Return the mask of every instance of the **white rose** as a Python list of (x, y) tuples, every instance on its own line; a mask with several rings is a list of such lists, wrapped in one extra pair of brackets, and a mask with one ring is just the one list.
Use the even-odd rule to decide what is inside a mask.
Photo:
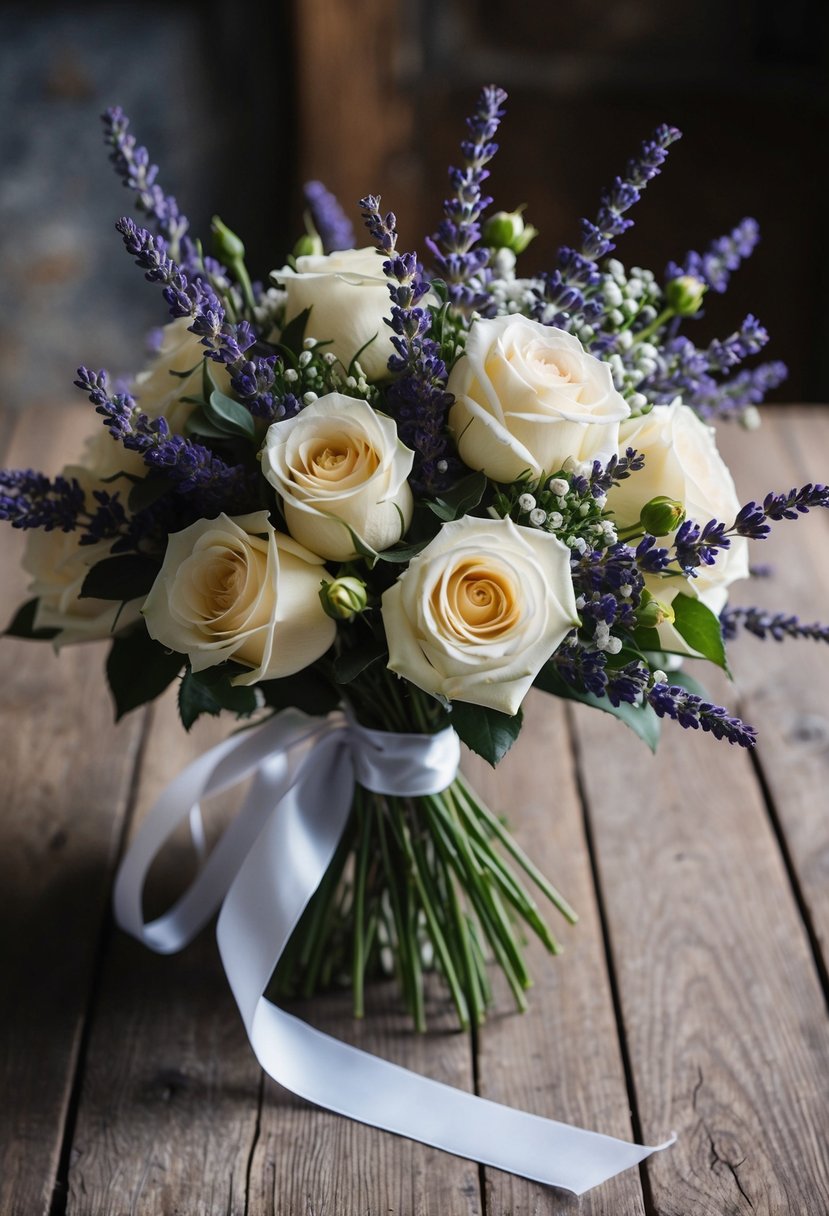
[(389, 281), (383, 273), (383, 256), (371, 247), (334, 252), (328, 255), (307, 255), (296, 258), (296, 270), (286, 267), (274, 274), (287, 295), (285, 325), (306, 309), (311, 309), (304, 336), (331, 343), (324, 348), (333, 353), (346, 369), (360, 349), (369, 344), (359, 357), (359, 362), (368, 380), (381, 379), (388, 374), (388, 359), (395, 352), (391, 340), (392, 332), (383, 319), (390, 316)]
[[(635, 524), (645, 503), (661, 494), (682, 503), (688, 518), (702, 525), (714, 518), (730, 526), (741, 506), (731, 474), (717, 449), (714, 430), (700, 420), (688, 406), (676, 403), (654, 407), (648, 414), (623, 423), (620, 428), (620, 449), (634, 448), (645, 456), (644, 468), (613, 487), (608, 496), (608, 506), (620, 528)], [(669, 605), (679, 593), (695, 596), (718, 615), (727, 602), (727, 589), (734, 581), (749, 576), (748, 544), (745, 538), (733, 537), (729, 549), (720, 550), (714, 565), (699, 565), (695, 579), (647, 577), (646, 584), (652, 595)], [(667, 649), (694, 654), (670, 623), (659, 625), (660, 640)]]
[(320, 559), (271, 527), (266, 510), (232, 519), (223, 514), (212, 520), (201, 520), (170, 537), (163, 564), (142, 610), (149, 634), (168, 648), (189, 657), (192, 670), (197, 672), (231, 659), (250, 667), (251, 672), (235, 677), (233, 683), (244, 685), (290, 675), (306, 667), (324, 654), (333, 641), (336, 624), (325, 615), (318, 595), (323, 573)]
[(453, 367), (446, 387), (456, 400), (449, 413), (449, 425), (455, 437), (461, 457), (467, 465), (504, 484), (515, 480), (527, 469), (535, 476), (562, 468), (569, 457), (581, 462), (608, 459), (616, 453), (619, 422), (629, 416), (630, 408), (614, 387), (609, 365), (586, 352), (577, 337), (516, 314), (477, 321), (470, 328), (465, 355)]
[(111, 554), (111, 542), (103, 542), (87, 546), (79, 546), (77, 533), (36, 529), (28, 533), (22, 565), (32, 578), (28, 591), (39, 600), (34, 620), (34, 629), (56, 629), (60, 631), (52, 641), (55, 647), (105, 638), (130, 627), (140, 618), (141, 599), (131, 600), (122, 608), (119, 602), (94, 598), (80, 598), (81, 587), (91, 567)]
[(281, 495), (287, 527), (293, 537), (313, 552), (329, 560), (343, 561), (357, 555), (348, 527), (377, 552), (398, 541), (411, 523), (413, 501), (407, 478), (412, 468), (413, 454), (398, 438), (394, 420), (373, 410), (366, 402), (334, 392), (318, 399), (294, 417), (270, 425), (262, 453), (262, 473)]
[(466, 517), (446, 525), (383, 596), (382, 611), (389, 647), (389, 668), (427, 692), (437, 696), (486, 706), (515, 715), (536, 674), (578, 621), (567, 546), (548, 533), (516, 526), (510, 519), (492, 520)]
[[(22, 566), (33, 577), (28, 590), (38, 601), (33, 627), (60, 630), (52, 642), (55, 647), (108, 637), (133, 625), (140, 617), (141, 599), (131, 600), (123, 606), (118, 602), (93, 598), (80, 598), (80, 590), (91, 567), (111, 555), (111, 541), (104, 541), (91, 545), (80, 545), (78, 532), (34, 529), (28, 533)], [(77, 480), (85, 490), (88, 498), (94, 488), (111, 489), (91, 477), (86, 469), (70, 466), (61, 471), (64, 477)]]

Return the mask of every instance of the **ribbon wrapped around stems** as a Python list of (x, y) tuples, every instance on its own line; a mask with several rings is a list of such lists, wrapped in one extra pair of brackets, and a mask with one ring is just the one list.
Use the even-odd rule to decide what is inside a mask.
[[(246, 732), (232, 736), (190, 764), (163, 792), (143, 822), (120, 867), (115, 883), (114, 910), (118, 925), (157, 952), (172, 953), (184, 947), (220, 907), (216, 934), (222, 962), (257, 1060), (272, 1079), (302, 1098), (342, 1115), (488, 1165), (580, 1194), (657, 1151), (504, 1106), (414, 1073), (325, 1035), (267, 1000), (263, 993), (302, 913), (327, 870), (346, 825), (356, 782), (379, 794), (413, 797), (443, 791), (455, 778), (461, 749), (451, 728), (433, 736), (368, 730), (341, 712), (319, 719), (288, 709)], [(203, 848), (200, 802), (253, 776), (252, 783), (238, 814), (204, 862), (196, 879), (166, 914), (146, 924), (141, 896), (149, 868), (173, 830), (188, 818), (196, 848)]]

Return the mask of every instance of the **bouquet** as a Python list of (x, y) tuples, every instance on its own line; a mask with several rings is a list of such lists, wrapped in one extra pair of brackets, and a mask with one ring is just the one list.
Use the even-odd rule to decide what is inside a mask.
[[(825, 636), (818, 627), (727, 603), (731, 584), (750, 575), (747, 541), (767, 536), (771, 523), (829, 505), (827, 486), (808, 485), (741, 505), (710, 424), (721, 417), (753, 429), (762, 397), (786, 375), (781, 363), (744, 364), (766, 344), (768, 334), (751, 315), (727, 338), (697, 347), (689, 334), (710, 293), (720, 293), (759, 238), (753, 219), (657, 275), (609, 256), (631, 222), (628, 213), (660, 170), (679, 131), (661, 125), (603, 195), (595, 220), (583, 220), (578, 244), (560, 248), (549, 273), (522, 278), (516, 264), (537, 233), (518, 210), (490, 213), (485, 188), (506, 94), (487, 86), (474, 107), (439, 227), (420, 256), (400, 249), (396, 220), (371, 194), (359, 203), (366, 234), (359, 242), (342, 208), (320, 182), (307, 185), (305, 230), (285, 264), (262, 283), (251, 278), (242, 241), (217, 217), (208, 254), (117, 108), (103, 116), (110, 158), (142, 217), (116, 223), (126, 250), (163, 297), (171, 318), (153, 337), (155, 355), (128, 385), (82, 366), (75, 381), (102, 420), (78, 461), (53, 478), (28, 470), (3, 472), (0, 516), (29, 533), (24, 561), (32, 593), (6, 632), (62, 645), (109, 638), (106, 674), (119, 717), (177, 685), (182, 724), (226, 710), (241, 721), (240, 745), (274, 721), (273, 748), (323, 740), (330, 722), (382, 751), (384, 734), (401, 742), (393, 764), (404, 769), (413, 749), (445, 751), (439, 780), (392, 789), (357, 770), (330, 859), (279, 960), (270, 991), (304, 995), (346, 976), (360, 1016), (366, 975), (393, 971), (418, 1030), (424, 1028), (424, 970), (439, 971), (463, 1027), (483, 1020), (490, 998), (489, 966), (500, 966), (520, 1008), (530, 981), (521, 946), (528, 932), (559, 949), (539, 901), (573, 922), (571, 907), (455, 769), (457, 739), (495, 765), (521, 733), (523, 701), (531, 686), (609, 712), (655, 748), (663, 719), (745, 748), (755, 744), (754, 729), (708, 698), (686, 666), (704, 661), (728, 671), (725, 643), (740, 628), (762, 636)], [(334, 767), (316, 791), (323, 803), (336, 798)]]

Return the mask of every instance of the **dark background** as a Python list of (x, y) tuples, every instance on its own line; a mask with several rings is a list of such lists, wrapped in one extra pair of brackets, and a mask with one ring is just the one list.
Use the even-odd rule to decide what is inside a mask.
[(829, 400), (829, 259), (827, 255), (827, 18), (823, 0), (700, 0), (683, 6), (658, 0), (406, 0), (296, 0), (272, 5), (265, 20), (258, 4), (38, 4), (0, 4), (0, 380), (7, 405), (66, 399), (79, 361), (125, 373), (141, 363), (143, 330), (164, 320), (163, 303), (122, 251), (112, 223), (132, 203), (107, 164), (97, 115), (109, 104), (121, 103), (160, 169), (160, 179), (204, 234), (214, 210), (243, 234), (256, 275), (281, 264), (301, 226), (301, 181), (320, 176), (347, 204), (373, 190), (398, 214), (403, 248), (419, 248), (438, 220), (447, 171), (480, 84), (497, 82), (511, 94), (490, 184), (498, 207), (523, 203), (541, 235), (522, 260), (526, 272), (551, 266), (556, 245), (576, 237), (578, 216), (595, 214), (599, 192), (659, 121), (672, 122), (685, 134), (635, 212), (636, 226), (619, 242), (620, 259), (661, 271), (665, 263), (725, 232), (747, 213), (759, 219), (764, 239), (725, 297), (712, 299), (696, 331), (701, 339), (728, 334), (749, 310), (759, 316), (773, 336), (765, 355), (788, 361), (791, 379), (774, 395), (782, 400)]

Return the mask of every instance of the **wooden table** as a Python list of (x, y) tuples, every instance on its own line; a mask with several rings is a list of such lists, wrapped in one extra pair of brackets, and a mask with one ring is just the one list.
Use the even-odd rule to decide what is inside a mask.
[[(322, 999), (304, 1013), (338, 1035), (418, 1070), (501, 1101), (615, 1135), (655, 1143), (676, 1129), (677, 1146), (578, 1200), (312, 1109), (263, 1078), (247, 1043), (209, 932), (178, 957), (157, 957), (113, 929), (109, 901), (114, 868), (140, 817), (164, 782), (218, 733), (215, 728), (184, 736), (168, 701), (112, 727), (98, 645), (68, 649), (55, 659), (46, 646), (8, 640), (2, 642), (0, 885), (4, 953), (0, 984), (5, 1033), (0, 1110), (0, 1210), (5, 1216), (70, 1213), (239, 1214), (496, 1216), (563, 1213), (678, 1216), (829, 1213), (829, 1028), (826, 1005), (829, 928), (829, 650), (806, 640), (782, 646), (745, 637), (732, 648), (738, 687), (718, 690), (761, 730), (754, 756), (668, 725), (657, 759), (613, 720), (533, 696), (527, 731), (496, 775), (471, 766), (481, 792), (512, 820), (518, 835), (582, 914), (558, 960), (533, 954), (536, 984), (526, 1016), (512, 1014), (506, 996), (478, 1036), (455, 1034), (439, 993), (431, 1001), (432, 1030), (412, 1035), (390, 989), (379, 988), (364, 1023), (353, 1023), (346, 998)], [(771, 411), (759, 436), (725, 430), (722, 438), (744, 498), (829, 476), (829, 410), (783, 407)], [(734, 601), (790, 608), (807, 619), (829, 618), (829, 517), (781, 525), (759, 553), (780, 575), (740, 589)], [(0, 429), (5, 463), (56, 467), (75, 451), (90, 414), (66, 409), (31, 414)], [(21, 601), (24, 579), (15, 566), (21, 537), (4, 528), (4, 610)]]

